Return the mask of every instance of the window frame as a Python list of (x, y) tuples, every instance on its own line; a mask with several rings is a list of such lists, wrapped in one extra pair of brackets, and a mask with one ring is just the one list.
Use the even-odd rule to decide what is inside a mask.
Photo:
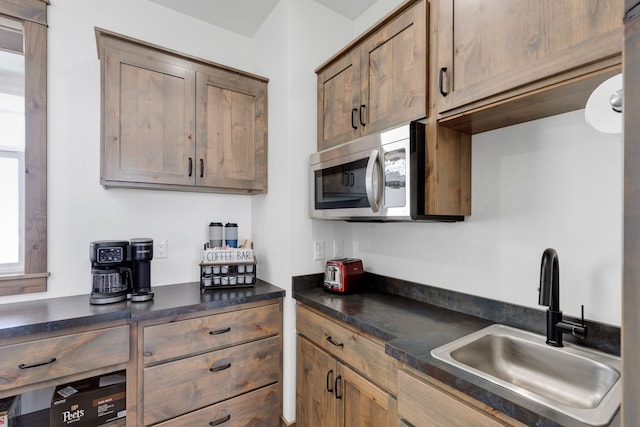
[(25, 174), (24, 213), (25, 233), (24, 272), (20, 274), (0, 274), (0, 296), (42, 292), (47, 291), (47, 279), (49, 275), (47, 271), (47, 152), (47, 27), (46, 6), (50, 3), (45, 0), (0, 0), (0, 14), (23, 21), (23, 38), (25, 65), (25, 147), (24, 156)]

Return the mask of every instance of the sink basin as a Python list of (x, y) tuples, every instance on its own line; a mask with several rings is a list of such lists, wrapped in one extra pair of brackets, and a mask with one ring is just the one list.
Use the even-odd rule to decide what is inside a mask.
[(434, 357), (553, 409), (586, 424), (597, 426), (608, 424), (618, 410), (621, 400), (621, 361), (618, 357), (568, 343), (563, 347), (553, 347), (545, 344), (545, 337), (503, 325), (495, 324), (435, 349), (431, 352)]

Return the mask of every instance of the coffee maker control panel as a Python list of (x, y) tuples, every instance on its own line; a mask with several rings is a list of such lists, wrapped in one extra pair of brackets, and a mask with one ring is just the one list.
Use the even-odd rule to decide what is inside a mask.
[(101, 263), (122, 262), (126, 260), (126, 258), (122, 247), (108, 247), (106, 248), (98, 248), (97, 258), (97, 262)]

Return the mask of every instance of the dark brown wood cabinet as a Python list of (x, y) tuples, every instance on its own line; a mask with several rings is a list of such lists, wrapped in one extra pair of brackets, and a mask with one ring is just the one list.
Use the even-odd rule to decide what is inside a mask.
[(396, 361), (384, 353), (384, 346), (375, 340), (302, 306), (298, 304), (297, 315), (297, 347), (296, 426), (305, 427), (389, 427), (397, 425), (397, 401), (394, 395), (397, 388), (396, 370), (397, 366)]
[(414, 0), (403, 5), (316, 70), (318, 77), (318, 151), (335, 146), (364, 135), (382, 130), (397, 124), (427, 117), (427, 31), (428, 13), (426, 0)]
[(441, 123), (468, 133), (475, 133), (584, 107), (589, 94), (600, 82), (621, 71), (622, 23), (620, 15), (624, 0), (494, 0), (486, 2), (471, 0), (435, 0), (437, 31), (437, 65), (434, 71), (438, 84), (436, 107)]
[(102, 115), (101, 184), (107, 187), (118, 187), (253, 194), (267, 192), (267, 79), (215, 64), (102, 30), (96, 29), (102, 76)]

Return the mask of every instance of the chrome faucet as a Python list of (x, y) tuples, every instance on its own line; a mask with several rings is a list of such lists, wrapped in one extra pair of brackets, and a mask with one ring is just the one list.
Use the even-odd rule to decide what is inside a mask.
[(546, 343), (552, 346), (563, 347), (563, 333), (569, 333), (581, 339), (586, 338), (587, 332), (587, 328), (584, 322), (584, 306), (582, 306), (582, 320), (581, 324), (577, 324), (563, 320), (563, 316), (560, 310), (559, 293), (559, 264), (557, 252), (551, 248), (547, 248), (542, 255), (539, 294), (539, 305), (548, 306), (549, 308), (546, 313)]

